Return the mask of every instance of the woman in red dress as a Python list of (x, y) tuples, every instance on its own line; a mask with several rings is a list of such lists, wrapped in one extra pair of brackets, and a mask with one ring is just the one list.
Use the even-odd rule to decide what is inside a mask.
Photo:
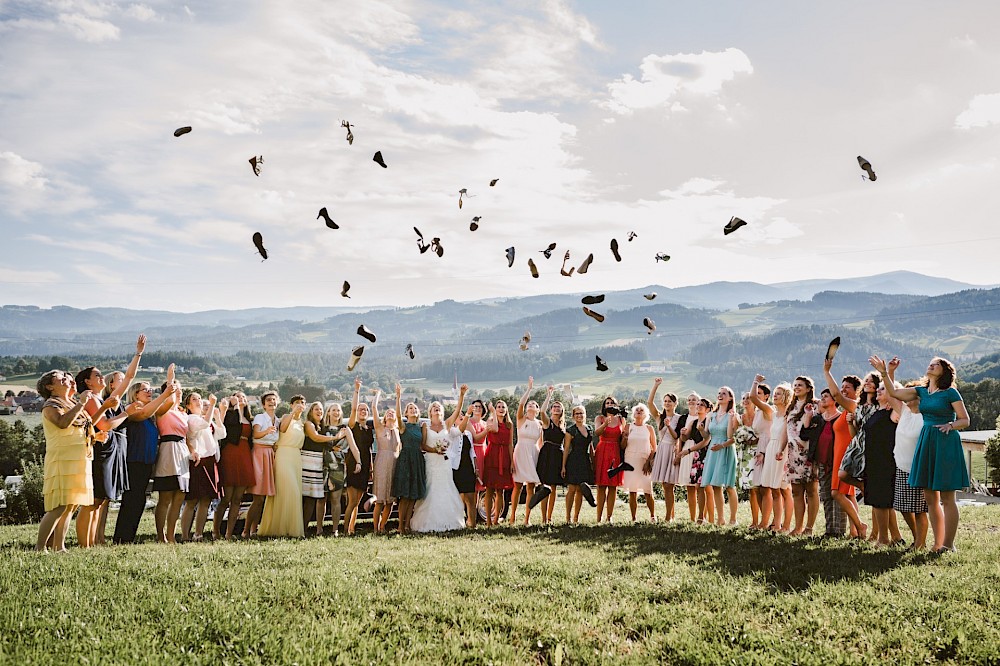
[[(213, 538), (217, 540), (221, 537), (222, 520), (226, 520), (225, 539), (231, 541), (238, 518), (243, 496), (248, 488), (254, 486), (256, 482), (251, 445), (252, 437), (252, 417), (245, 394), (238, 391), (228, 400), (224, 399), (220, 411), (223, 415), (226, 435), (221, 444), (221, 459), (219, 465), (220, 480), (223, 487), (223, 495), (215, 511), (213, 525)], [(227, 517), (227, 509), (232, 515)]]
[[(486, 427), (487, 448), (485, 452), (482, 478), (486, 491), (486, 517), (488, 526), (497, 525), (504, 508), (504, 491), (513, 488), (512, 462), (513, 456), (513, 423), (510, 417), (507, 405), (504, 401), (489, 404), (490, 415)], [(496, 497), (497, 509), (494, 514), (494, 497)]]
[(595, 419), (595, 433), (599, 438), (595, 455), (595, 474), (597, 489), (597, 522), (601, 523), (602, 515), (606, 513), (607, 521), (611, 523), (617, 492), (617, 488), (622, 482), (622, 474), (616, 474), (613, 479), (608, 477), (608, 470), (621, 464), (621, 446), (622, 420), (617, 412), (619, 408), (616, 399), (610, 396), (604, 400), (601, 412)]

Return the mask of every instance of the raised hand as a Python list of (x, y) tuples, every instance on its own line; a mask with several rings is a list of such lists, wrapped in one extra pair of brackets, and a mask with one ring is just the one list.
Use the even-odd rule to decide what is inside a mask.
[(830, 359), (824, 359), (823, 366), (825, 372), (830, 372), (832, 368), (834, 362)]
[(902, 361), (897, 357), (899, 356), (895, 356), (890, 360), (888, 361), (887, 365), (887, 369), (890, 373), (894, 373)]
[(755, 377), (754, 382), (758, 384), (762, 383), (767, 379), (761, 374), (756, 374)]
[(654, 378), (654, 385), (655, 387), (659, 387), (662, 383), (663, 379), (661, 377), (658, 377)]
[(533, 377), (529, 376), (527, 385), (529, 392), (533, 387)]
[(881, 373), (886, 373), (887, 369), (886, 362), (880, 358), (876, 355), (872, 355), (869, 359), (870, 365), (877, 371)]
[(462, 393), (467, 393), (468, 389), (469, 389), (468, 385), (463, 383), (459, 388), (461, 394)]
[(400, 384), (396, 383), (394, 388), (395, 392), (396, 397), (400, 397), (402, 392), (402, 388)]
[(354, 380), (354, 387), (356, 392), (360, 391), (360, 388), (362, 384), (362, 381), (360, 376), (356, 376)]
[(141, 355), (143, 353), (146, 343), (146, 336), (143, 334), (139, 334), (136, 345), (136, 353)]

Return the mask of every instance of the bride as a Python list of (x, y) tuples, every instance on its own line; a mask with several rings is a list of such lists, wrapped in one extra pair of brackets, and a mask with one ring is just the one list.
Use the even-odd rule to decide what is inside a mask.
[(462, 384), (456, 408), (447, 420), (442, 421), (443, 407), (436, 401), (429, 406), (430, 423), (424, 426), (422, 447), (424, 451), (427, 491), (425, 497), (416, 503), (410, 523), (411, 530), (415, 532), (437, 532), (463, 529), (466, 525), (464, 505), (453, 480), (452, 465), (447, 456), (457, 455), (452, 444), (456, 437), (461, 442), (461, 435), (455, 425), (456, 420), (462, 412), (462, 406), (468, 387)]

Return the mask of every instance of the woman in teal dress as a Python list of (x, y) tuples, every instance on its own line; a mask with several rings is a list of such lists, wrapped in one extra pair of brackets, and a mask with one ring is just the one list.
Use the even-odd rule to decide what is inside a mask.
[(908, 481), (910, 486), (923, 489), (929, 509), (929, 519), (934, 535), (933, 551), (939, 554), (955, 550), (954, 541), (960, 519), (954, 491), (968, 486), (970, 482), (960, 437), (957, 431), (969, 426), (970, 421), (966, 407), (958, 391), (953, 386), (957, 379), (954, 364), (940, 357), (933, 358), (925, 374), (926, 386), (897, 388), (889, 378), (885, 361), (873, 355), (869, 362), (883, 376), (883, 385), (892, 397), (905, 402), (919, 398), (919, 408), (923, 418), (923, 425), (918, 440)]
[[(713, 493), (717, 525), (724, 525), (724, 512), (723, 489), (727, 489), (730, 506), (730, 524), (735, 524), (738, 499), (735, 488), (737, 476), (737, 457), (733, 442), (733, 434), (738, 424), (734, 409), (734, 394), (730, 388), (722, 386), (717, 394), (718, 402), (713, 413), (708, 419), (708, 427), (711, 437), (703, 468), (701, 485), (706, 488), (711, 487)], [(712, 517), (708, 515), (708, 520), (712, 523)]]
[(422, 448), (425, 426), (419, 422), (420, 412), (418, 405), (411, 402), (404, 409), (405, 416), (397, 415), (401, 444), (392, 483), (392, 495), (398, 499), (399, 533), (404, 534), (409, 532), (411, 518), (416, 501), (424, 498), (426, 494), (426, 471)]

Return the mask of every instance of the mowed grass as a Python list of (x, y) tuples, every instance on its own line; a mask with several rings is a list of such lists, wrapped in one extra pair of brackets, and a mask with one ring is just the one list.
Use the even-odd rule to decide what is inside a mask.
[(44, 555), (33, 554), (34, 526), (0, 528), (0, 636), (0, 659), (5, 663), (253, 664), (400, 663), (533, 664), (676, 663), (693, 664), (746, 663), (998, 663), (1000, 640), (1000, 506), (964, 507), (958, 543), (961, 552), (940, 558), (853, 542), (800, 539), (678, 522), (629, 524), (627, 506), (618, 505), (613, 526), (587, 524), (561, 525), (561, 498), (555, 527), (504, 528), (438, 536), (374, 537), (365, 524), (362, 536), (163, 546), (150, 542), (150, 515), (143, 520), (144, 544)]

